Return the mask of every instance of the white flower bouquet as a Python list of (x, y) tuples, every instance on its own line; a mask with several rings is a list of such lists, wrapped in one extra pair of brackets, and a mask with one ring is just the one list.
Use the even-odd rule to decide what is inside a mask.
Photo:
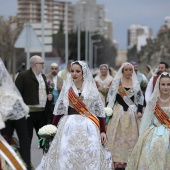
[(55, 135), (57, 131), (57, 130), (56, 126), (49, 124), (50, 125), (46, 125), (39, 129), (38, 134), (41, 135)]
[(112, 108), (108, 107), (105, 107), (104, 110), (106, 114), (106, 116), (112, 116), (113, 112)]
[(105, 121), (107, 125), (108, 123), (110, 118), (113, 114), (113, 112), (112, 108), (108, 107), (105, 107), (104, 109), (106, 116)]
[(46, 125), (39, 129), (38, 134), (40, 138), (39, 142), (43, 148), (43, 152), (46, 153), (47, 153), (50, 145), (50, 143), (53, 139), (57, 131), (57, 130), (56, 126), (49, 124), (50, 125)]

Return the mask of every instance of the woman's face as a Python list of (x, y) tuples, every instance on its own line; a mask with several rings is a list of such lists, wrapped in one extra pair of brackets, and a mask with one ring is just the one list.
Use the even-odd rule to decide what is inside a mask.
[(163, 94), (170, 94), (170, 78), (166, 77), (162, 77), (160, 80), (160, 93)]
[(106, 76), (108, 71), (109, 70), (105, 67), (107, 66), (102, 66), (101, 68), (100, 66), (100, 71), (102, 76)]
[(145, 69), (146, 73), (149, 73), (150, 71), (146, 65)]
[(130, 65), (126, 65), (123, 69), (123, 76), (126, 78), (128, 78), (132, 76), (133, 70), (132, 66)]
[(73, 64), (71, 67), (71, 75), (74, 82), (77, 83), (82, 82), (83, 78), (83, 74), (81, 66), (77, 64)]

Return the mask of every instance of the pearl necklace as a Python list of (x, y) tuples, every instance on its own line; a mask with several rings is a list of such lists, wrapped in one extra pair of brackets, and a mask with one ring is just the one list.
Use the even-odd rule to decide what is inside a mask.
[(77, 89), (79, 94), (81, 91), (80, 90), (82, 87), (82, 85), (78, 87), (75, 83), (75, 85)]
[(167, 103), (169, 102), (170, 98), (170, 97), (166, 99), (163, 99), (159, 96), (160, 101), (166, 104)]

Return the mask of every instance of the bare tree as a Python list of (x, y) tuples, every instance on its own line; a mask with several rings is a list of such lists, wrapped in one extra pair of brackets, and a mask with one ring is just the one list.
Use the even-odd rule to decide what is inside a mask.
[(11, 73), (13, 73), (15, 69), (15, 56), (14, 58), (15, 51), (14, 44), (16, 40), (21, 29), (21, 27), (17, 19), (18, 18), (11, 17), (7, 20), (3, 20), (5, 19), (2, 17), (0, 17), (0, 51), (0, 56), (4, 62), (6, 66), (8, 71)]

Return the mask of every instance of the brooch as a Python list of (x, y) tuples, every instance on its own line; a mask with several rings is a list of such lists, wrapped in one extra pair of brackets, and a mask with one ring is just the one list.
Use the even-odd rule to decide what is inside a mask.
[(82, 102), (84, 99), (84, 97), (83, 96), (79, 96), (79, 98)]

